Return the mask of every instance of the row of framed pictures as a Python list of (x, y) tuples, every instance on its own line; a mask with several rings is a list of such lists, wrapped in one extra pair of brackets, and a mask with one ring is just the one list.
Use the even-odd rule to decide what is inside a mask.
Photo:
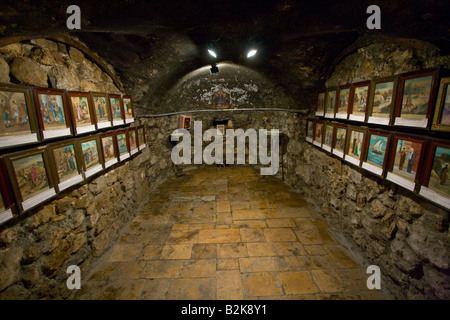
[(8, 84), (0, 84), (0, 149), (35, 143), (61, 137), (77, 136), (94, 132), (100, 129), (109, 128), (131, 123), (135, 121), (135, 113), (131, 96), (96, 92), (75, 92), (56, 89), (38, 88)]
[(306, 126), (306, 140), (316, 146), (354, 165), (362, 168), (418, 194), (448, 209), (450, 208), (450, 142), (381, 130), (374, 130), (366, 128), (318, 120), (308, 119)]
[(439, 69), (420, 71), (365, 81), (328, 89), (318, 93), (315, 111), (315, 115), (320, 117), (341, 119), (385, 125), (402, 126), (424, 128), (429, 128), (432, 119), (431, 130), (445, 131), (450, 132), (450, 78), (444, 78), (440, 79), (439, 93), (436, 100), (435, 95), (438, 85)]
[(76, 185), (119, 162), (126, 160), (146, 147), (145, 128), (141, 126), (128, 128), (61, 141), (15, 153), (7, 154), (0, 158), (0, 224), (13, 218), (14, 214), (26, 212), (34, 208), (72, 186)]

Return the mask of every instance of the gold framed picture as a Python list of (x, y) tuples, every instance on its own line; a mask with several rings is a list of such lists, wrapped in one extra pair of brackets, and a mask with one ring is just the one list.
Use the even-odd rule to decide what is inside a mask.
[(436, 103), (434, 115), (433, 119), (432, 130), (443, 131), (450, 132), (450, 85), (449, 87), (450, 81), (450, 77), (440, 79), (440, 84), (439, 91)]

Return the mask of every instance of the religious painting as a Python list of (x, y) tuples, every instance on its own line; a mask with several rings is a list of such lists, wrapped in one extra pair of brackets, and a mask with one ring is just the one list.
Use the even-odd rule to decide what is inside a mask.
[(343, 125), (336, 125), (336, 128), (334, 134), (334, 139), (333, 154), (334, 154), (342, 158), (343, 158), (345, 150), (347, 133), (347, 127)]
[(190, 130), (191, 128), (192, 116), (189, 116), (181, 115), (179, 119), (179, 128), (181, 129)]
[(336, 97), (336, 89), (329, 89), (326, 93), (325, 112), (325, 117), (330, 118), (334, 118), (335, 111)]
[(351, 102), (349, 107), (350, 111), (349, 116), (349, 120), (359, 121), (364, 122), (365, 120), (366, 113), (368, 106), (369, 93), (370, 85), (370, 81), (364, 81), (366, 82), (354, 83), (350, 90)]
[(450, 132), (450, 91), (449, 87), (450, 81), (450, 77), (441, 79), (438, 96), (436, 103), (435, 111), (433, 121), (432, 130), (434, 130)]
[(117, 163), (117, 149), (115, 141), (115, 135), (114, 131), (109, 133), (103, 134), (101, 137), (101, 143), (105, 168), (107, 168), (111, 166), (116, 163)]
[(131, 95), (130, 97), (128, 94), (127, 96), (123, 96), (122, 100), (123, 102), (125, 117), (125, 122), (128, 123), (134, 122), (134, 118), (135, 116), (133, 104)]
[(350, 127), (349, 132), (349, 136), (347, 144), (347, 147), (344, 159), (354, 164), (359, 166), (362, 156), (365, 139), (365, 130), (355, 127)]
[(39, 204), (51, 198), (56, 195), (51, 178), (50, 166), (45, 147), (41, 147), (19, 152), (5, 156), (6, 163), (11, 184), (20, 211), (23, 212), (35, 207)]
[(139, 151), (138, 147), (137, 134), (137, 129), (135, 128), (129, 128), (127, 131), (128, 142), (130, 154), (133, 155)]
[(5, 165), (3, 159), (0, 158), (0, 225), (12, 219), (17, 212), (16, 211), (10, 184), (8, 179)]
[(383, 175), (386, 164), (390, 141), (390, 133), (378, 131), (369, 130), (367, 135), (366, 146), (366, 151), (362, 167), (367, 170), (381, 176)]
[(305, 122), (307, 123), (306, 134), (306, 139), (308, 142), (312, 142), (314, 137), (314, 120), (309, 119)]
[(76, 92), (68, 92), (70, 108), (72, 113), (72, 117), (74, 126), (74, 132), (76, 135), (94, 131), (96, 130), (93, 112), (88, 93)]
[(325, 123), (324, 126), (323, 142), (322, 147), (325, 150), (329, 152), (331, 152), (332, 144), (333, 139), (334, 125), (329, 123)]
[(219, 90), (214, 93), (212, 97), (212, 107), (218, 109), (227, 109), (231, 108), (231, 102), (230, 95), (224, 91), (223, 90)]
[(71, 140), (69, 141), (65, 141), (52, 144), (48, 146), (50, 153), (50, 158), (53, 165), (58, 191), (61, 191), (82, 181), (81, 171), (79, 162), (77, 158), (75, 146), (75, 140)]
[(372, 82), (369, 101), (368, 118), (368, 122), (373, 123), (385, 125), (389, 125), (394, 111), (397, 85), (397, 81), (398, 77), (397, 76), (393, 77), (374, 79)]
[(126, 159), (130, 156), (129, 150), (129, 146), (127, 137), (127, 133), (126, 129), (121, 131), (117, 131), (116, 134), (116, 140), (118, 148), (119, 160), (122, 161)]
[(102, 152), (101, 151), (100, 140), (99, 136), (95, 135), (78, 140), (79, 145), (79, 149), (81, 152), (81, 161), (84, 174), (86, 179), (87, 178), (99, 172), (103, 169), (101, 156)]
[(145, 129), (143, 125), (142, 125), (138, 127), (138, 140), (139, 150), (141, 150), (145, 148), (146, 146)]
[(434, 93), (436, 85), (436, 79), (438, 74), (438, 70), (430, 70), (430, 71), (411, 73), (400, 76), (399, 81), (399, 94), (397, 99), (394, 125), (411, 126), (426, 128), (428, 125), (428, 121), (431, 117), (431, 112), (434, 102)]
[(109, 94), (109, 100), (111, 109), (113, 125), (114, 126), (120, 125), (125, 123), (124, 120), (124, 114), (122, 100), (120, 95)]
[(415, 188), (415, 182), (419, 179), (418, 171), (420, 171), (422, 151), (424, 143), (423, 139), (400, 135), (394, 135), (392, 150), (390, 158), (389, 172), (386, 178), (413, 191)]
[(97, 129), (99, 129), (111, 127), (111, 109), (109, 104), (109, 100), (106, 93), (91, 93), (91, 99), (96, 121), (96, 125)]
[(38, 118), (44, 140), (59, 137), (69, 136), (72, 135), (71, 128), (71, 124), (69, 112), (66, 99), (66, 95), (64, 90), (48, 89), (34, 89)]
[(337, 102), (335, 118), (347, 119), (348, 115), (348, 110), (350, 94), (350, 85), (345, 85), (347, 86), (341, 86), (337, 91)]
[(323, 92), (319, 92), (317, 98), (317, 102), (315, 115), (318, 116), (324, 116), (325, 108), (325, 91), (321, 91)]
[(432, 141), (427, 156), (427, 161), (424, 172), (423, 186), (421, 188), (419, 194), (443, 206), (447, 209), (450, 207), (450, 144), (447, 142)]
[(322, 144), (323, 126), (323, 123), (319, 122), (316, 122), (314, 138), (313, 144), (319, 146), (323, 145)]
[(7, 84), (0, 84), (0, 148), (15, 146), (38, 142), (39, 140), (37, 120), (34, 111), (34, 107), (30, 90), (28, 87)]

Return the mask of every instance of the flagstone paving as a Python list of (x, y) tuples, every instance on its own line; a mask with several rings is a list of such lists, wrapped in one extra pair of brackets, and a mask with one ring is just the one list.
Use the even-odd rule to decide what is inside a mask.
[(327, 224), (301, 196), (277, 178), (258, 175), (260, 171), (249, 167), (211, 167), (187, 171), (184, 176), (170, 178), (151, 193), (148, 200), (111, 249), (96, 263), (86, 279), (82, 279), (82, 287), (76, 299), (242, 299), (389, 299), (382, 291), (367, 290), (365, 268), (354, 260), (348, 250), (337, 241), (329, 231)]

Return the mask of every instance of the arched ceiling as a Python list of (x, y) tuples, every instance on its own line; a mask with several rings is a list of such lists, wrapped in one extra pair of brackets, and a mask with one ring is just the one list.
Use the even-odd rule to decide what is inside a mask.
[[(74, 31), (66, 28), (68, 1), (41, 1), (37, 2), (19, 0), (1, 4), (0, 33), (1, 37), (32, 36), (62, 33), (77, 37), (115, 68), (127, 92), (133, 95), (138, 106), (157, 111), (165, 93), (183, 76), (213, 61), (206, 53), (207, 45), (213, 43), (218, 48), (218, 61), (228, 61), (252, 68), (263, 74), (294, 96), (301, 96), (321, 86), (335, 64), (359, 47), (374, 41), (388, 41), (404, 45), (418, 46), (444, 54), (450, 53), (450, 20), (448, 16), (449, 0), (399, 0), (385, 1), (363, 0), (358, 1), (342, 0), (292, 0), (278, 1), (228, 0), (204, 1), (120, 0), (107, 2), (98, 0), (78, 1), (77, 5), (81, 8), (82, 29)], [(382, 18), (382, 30), (367, 30), (367, 7), (373, 4), (380, 5)], [(245, 54), (251, 43), (258, 46), (259, 53), (252, 59), (246, 59)], [(298, 108), (307, 108), (309, 100)]]

